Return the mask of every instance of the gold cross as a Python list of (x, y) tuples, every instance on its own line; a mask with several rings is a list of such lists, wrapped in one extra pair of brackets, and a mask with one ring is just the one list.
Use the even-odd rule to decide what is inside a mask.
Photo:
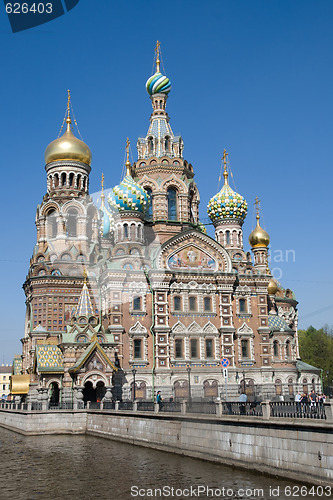
[(259, 200), (258, 196), (256, 196), (254, 204), (256, 208), (257, 214), (257, 218), (259, 215), (260, 201), (262, 200)]
[(67, 90), (68, 94), (67, 109), (68, 115), (69, 117), (70, 111), (70, 104), (71, 98), (70, 91), (69, 89)]
[(160, 61), (159, 57), (160, 53), (160, 43), (157, 39), (155, 50), (156, 54), (156, 71), (157, 73), (160, 72)]
[(129, 150), (130, 142), (128, 137), (127, 136), (126, 146), (127, 162), (129, 161)]
[(102, 181), (101, 179), (102, 192), (104, 189), (104, 175), (102, 172)]
[(223, 161), (224, 165), (224, 171), (223, 175), (225, 180), (225, 185), (228, 184), (227, 178), (228, 180), (227, 166), (227, 162), (228, 152), (227, 154), (226, 149), (224, 149), (223, 155), (221, 159)]

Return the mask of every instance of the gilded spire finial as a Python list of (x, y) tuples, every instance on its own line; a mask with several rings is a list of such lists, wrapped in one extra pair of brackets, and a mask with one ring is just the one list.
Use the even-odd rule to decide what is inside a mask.
[(70, 106), (71, 96), (69, 88), (67, 91), (68, 92), (67, 103), (67, 117), (66, 122), (67, 124), (71, 124), (70, 110)]
[(131, 164), (129, 160), (129, 152), (130, 142), (128, 137), (127, 136), (126, 147), (126, 158), (127, 156), (126, 163), (126, 175), (130, 175), (130, 168)]
[(160, 58), (159, 60), (160, 52), (160, 43), (157, 39), (155, 50), (156, 54), (156, 72), (159, 73), (160, 71)]
[(104, 201), (105, 197), (104, 192), (104, 173), (102, 173), (101, 185), (102, 189), (101, 196), (101, 203), (103, 207), (104, 205)]
[(259, 221), (260, 217), (259, 213), (260, 207), (260, 201), (262, 200), (259, 200), (258, 196), (256, 196), (254, 204), (256, 208), (256, 213), (257, 225), (259, 225)]
[(222, 160), (224, 164), (224, 174), (223, 172), (224, 180), (224, 184), (227, 185), (228, 183), (228, 177), (227, 166), (227, 162), (228, 152), (227, 154), (226, 149), (224, 149)]
[(84, 284), (87, 284), (87, 279), (88, 275), (86, 270), (85, 267), (83, 272), (84, 280)]

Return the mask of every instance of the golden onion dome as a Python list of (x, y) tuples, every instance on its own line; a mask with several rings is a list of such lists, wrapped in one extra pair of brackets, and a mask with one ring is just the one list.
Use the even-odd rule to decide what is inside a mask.
[(259, 216), (257, 213), (257, 224), (255, 229), (250, 233), (249, 238), (249, 242), (252, 248), (261, 247), (268, 247), (270, 240), (269, 234), (263, 229), (261, 227), (259, 223)]
[(45, 151), (45, 163), (47, 164), (54, 161), (68, 160), (79, 161), (86, 164), (91, 165), (91, 152), (88, 146), (82, 141), (75, 137), (71, 130), (71, 119), (69, 115), (66, 120), (67, 128), (63, 135), (59, 138), (51, 142), (47, 147)]
[(275, 295), (277, 293), (278, 289), (278, 287), (274, 279), (272, 278), (269, 283), (267, 288), (269, 296), (270, 295)]

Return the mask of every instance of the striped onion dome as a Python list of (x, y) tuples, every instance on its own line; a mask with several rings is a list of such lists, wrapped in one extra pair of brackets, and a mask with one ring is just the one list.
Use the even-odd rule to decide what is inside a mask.
[(169, 79), (165, 76), (164, 76), (158, 71), (146, 81), (146, 87), (147, 91), (151, 97), (154, 94), (161, 93), (168, 94), (171, 88), (171, 83)]

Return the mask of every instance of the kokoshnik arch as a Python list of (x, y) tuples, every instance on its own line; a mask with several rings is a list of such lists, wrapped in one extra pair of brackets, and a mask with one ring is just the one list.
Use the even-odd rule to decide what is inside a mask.
[(244, 250), (242, 227), (247, 214), (247, 203), (243, 196), (233, 191), (228, 183), (227, 152), (223, 154), (224, 186), (208, 203), (208, 214), (215, 227), (215, 239), (208, 236), (198, 214), (199, 192), (195, 182), (193, 166), (184, 159), (182, 138), (173, 134), (165, 107), (171, 87), (169, 79), (160, 73), (159, 43), (156, 48), (156, 72), (147, 81), (146, 86), (153, 108), (147, 135), (137, 140), (138, 160), (132, 164), (129, 160), (129, 140), (127, 144), (126, 173), (121, 183), (105, 195), (103, 185), (99, 207), (89, 194), (89, 177), (91, 170), (90, 148), (73, 134), (70, 94), (67, 107), (66, 130), (62, 136), (49, 144), (45, 152), (47, 191), (36, 213), (37, 238), (24, 287), (27, 309), (22, 354), (15, 356), (12, 394), (32, 401), (47, 399), (54, 403), (77, 400), (150, 399), (160, 389), (166, 398), (217, 398), (225, 395), (225, 382), (221, 372), (221, 357), (229, 359), (228, 396), (235, 399), (243, 389), (253, 398), (292, 397), (297, 390), (320, 389), (320, 370), (305, 364), (299, 358), (297, 335), (297, 303), (294, 293), (273, 279), (268, 266), (269, 235), (261, 228), (259, 204), (257, 199), (257, 225), (248, 238), (252, 252)]

